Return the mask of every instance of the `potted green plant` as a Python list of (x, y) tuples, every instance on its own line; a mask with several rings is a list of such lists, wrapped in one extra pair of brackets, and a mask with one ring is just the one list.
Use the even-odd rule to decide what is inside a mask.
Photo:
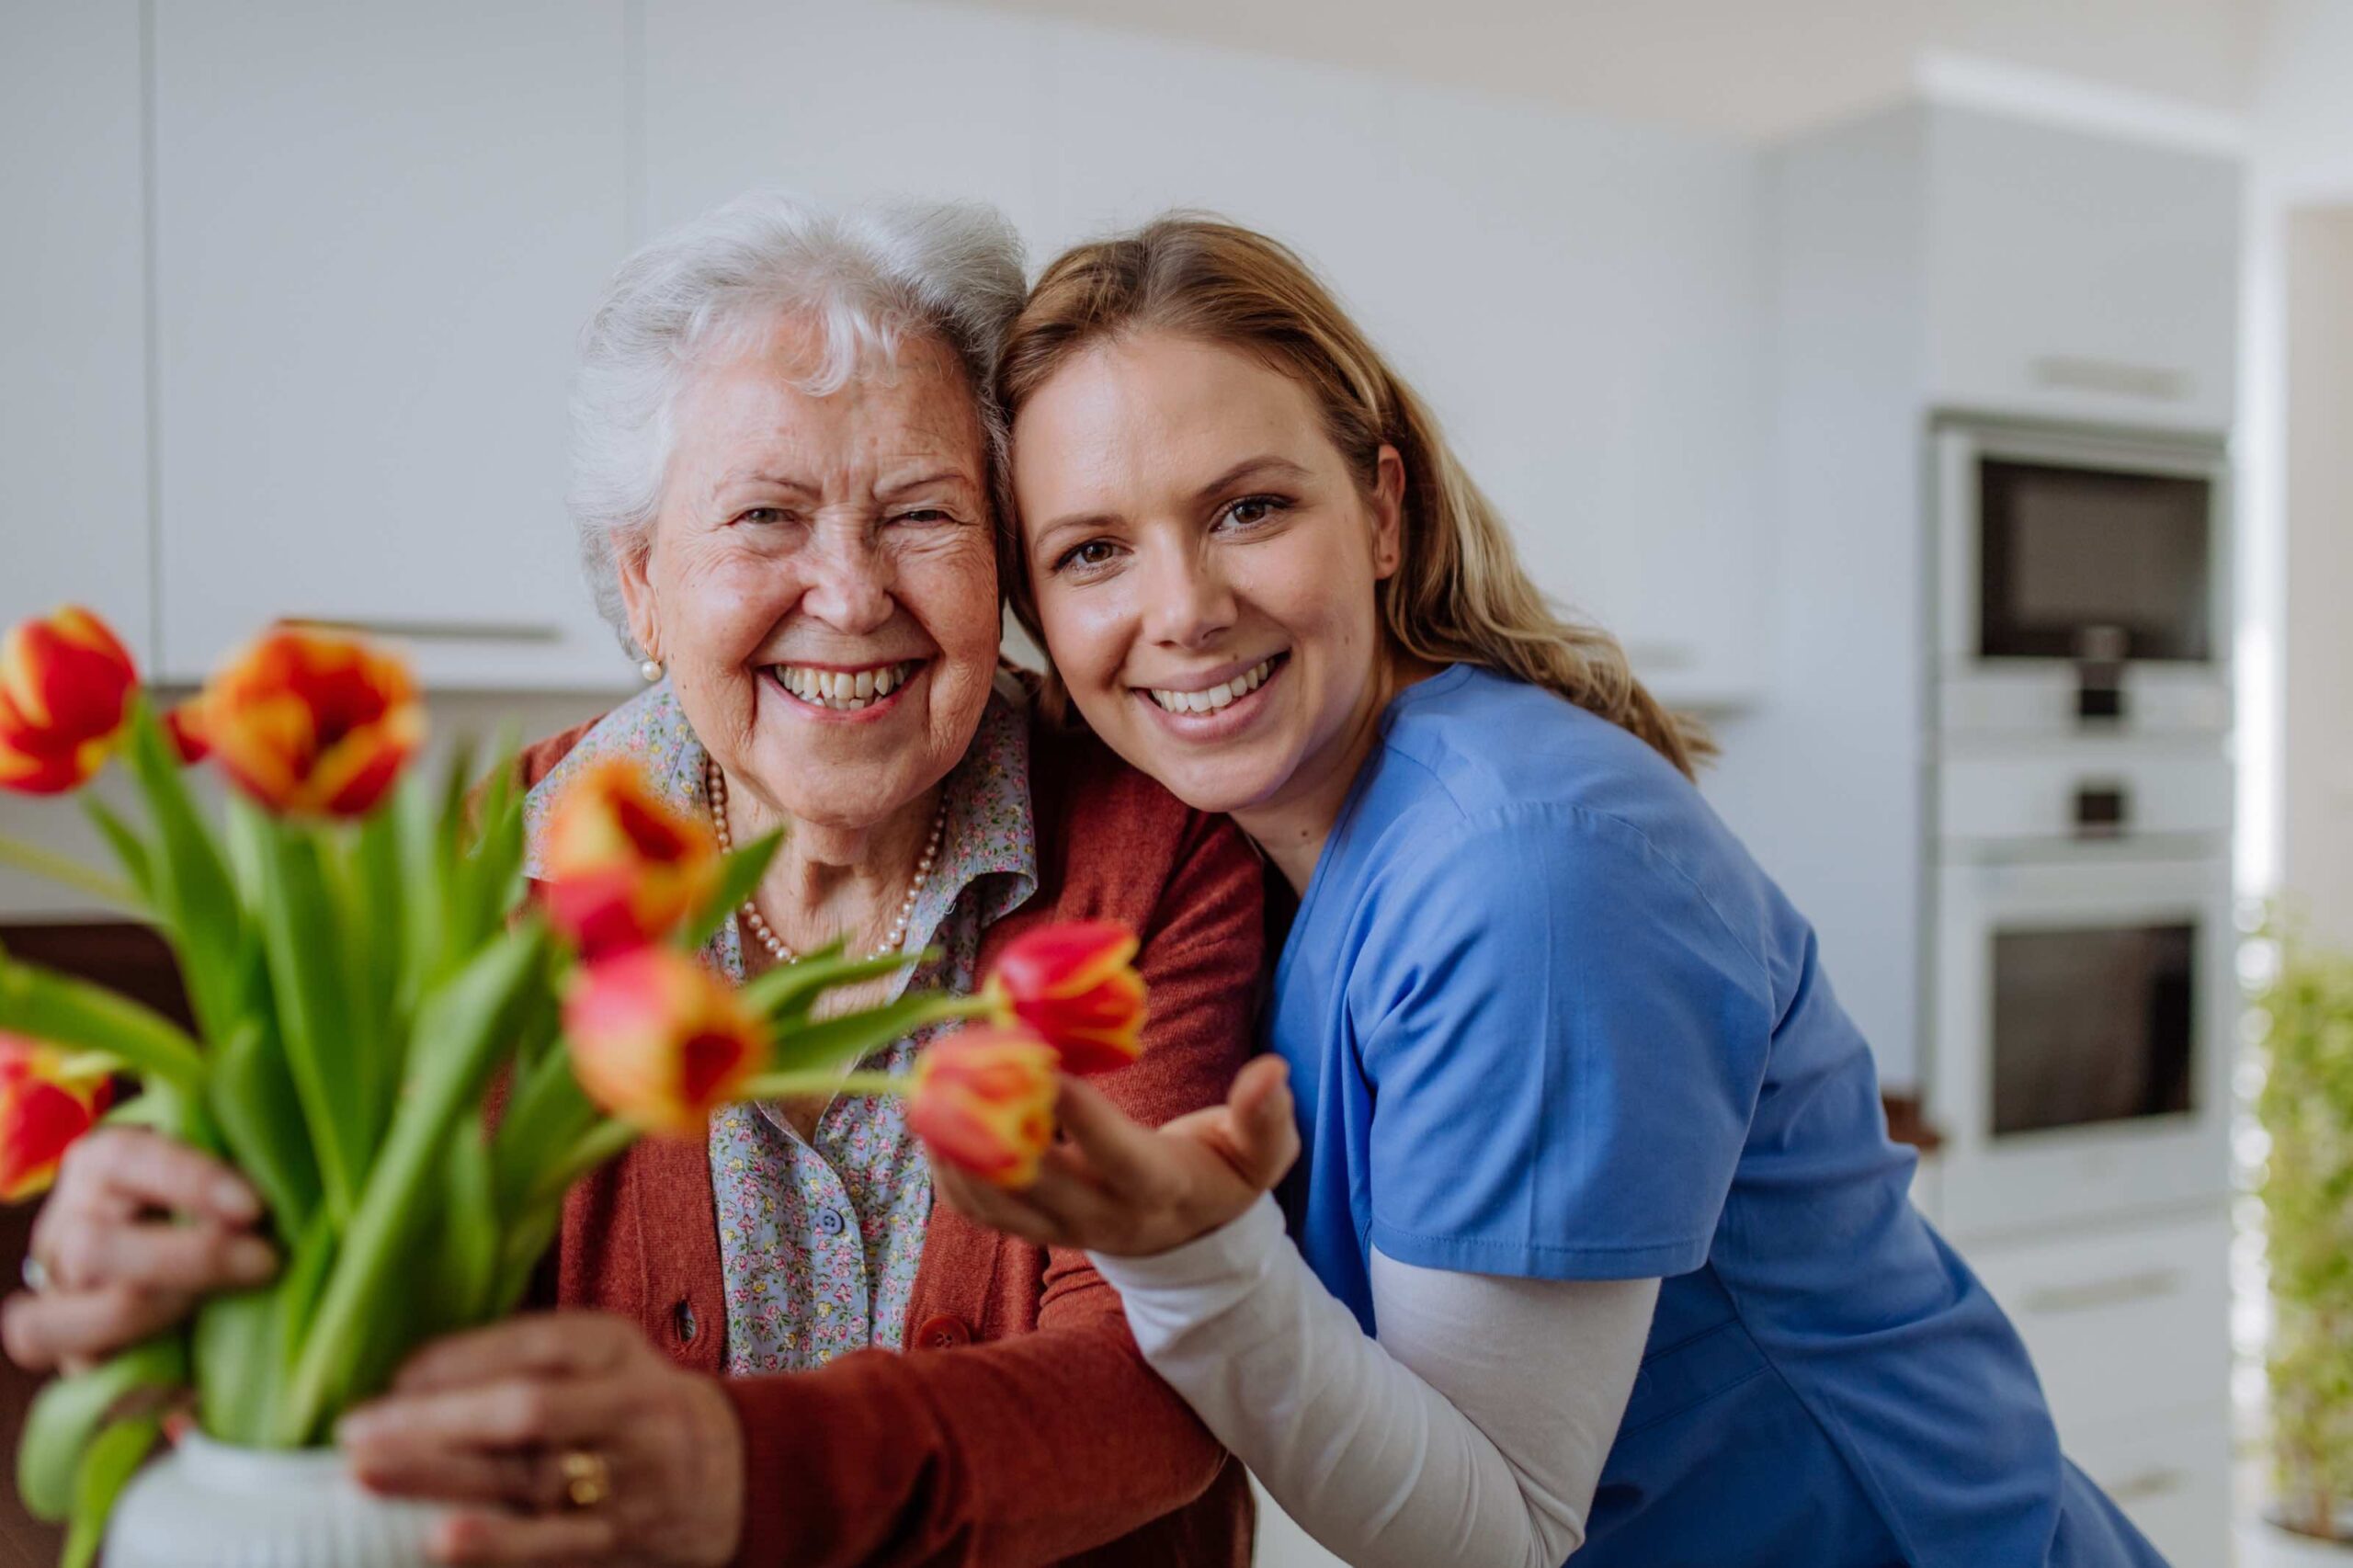
[[(2267, 1349), (2274, 1527), (2310, 1542), (2353, 1543), (2353, 956), (2332, 951), (2276, 920), (2259, 939), (2271, 961), (2256, 998), (2265, 1078), (2255, 1107), (2268, 1143), (2256, 1181), (2264, 1215), (2272, 1327)], [(2275, 1540), (2268, 1552), (2284, 1562), (2302, 1555), (2291, 1541)], [(2330, 1546), (2317, 1561), (2345, 1562), (2343, 1551)]]

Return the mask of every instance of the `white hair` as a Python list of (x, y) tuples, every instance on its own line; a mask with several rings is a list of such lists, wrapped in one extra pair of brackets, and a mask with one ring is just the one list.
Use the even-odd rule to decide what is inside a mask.
[(813, 396), (828, 395), (858, 376), (892, 363), (910, 337), (936, 340), (950, 349), (967, 373), (979, 403), (992, 464), (1002, 461), (1006, 428), (993, 392), (1000, 340), (1025, 299), (1022, 248), (1013, 226), (985, 204), (930, 203), (832, 208), (783, 193), (759, 191), (735, 199), (644, 247), (621, 266), (585, 330), (571, 403), (572, 474), (568, 497), (590, 586), (603, 617), (631, 644), (617, 573), (623, 550), (642, 548), (665, 487), (676, 395), (701, 358), (793, 317), (810, 323), (822, 346), (800, 387)]

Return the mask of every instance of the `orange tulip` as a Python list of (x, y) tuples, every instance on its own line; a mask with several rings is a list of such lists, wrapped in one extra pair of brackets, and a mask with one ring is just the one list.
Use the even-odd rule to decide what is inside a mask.
[(909, 1123), (937, 1156), (1001, 1187), (1021, 1187), (1035, 1181), (1044, 1152), (1053, 1137), (1058, 1058), (1054, 1049), (1025, 1032), (977, 1025), (926, 1045), (916, 1057), (910, 1090)]
[(266, 633), (235, 654), (216, 675), (202, 695), (199, 729), (223, 769), (244, 791), (276, 813), (363, 816), (384, 796), (423, 739), (426, 714), (414, 678), (402, 662), (350, 637), (283, 626)]
[(710, 897), (722, 870), (715, 838), (699, 818), (675, 810), (652, 790), (640, 766), (626, 757), (597, 762), (566, 784), (550, 812), (544, 838), (541, 896), (551, 920), (590, 960), (663, 939)]
[(87, 609), (68, 606), (45, 619), (28, 620), (13, 628), (0, 645), (0, 786), (25, 793), (56, 793), (80, 787), (97, 772), (122, 732), (138, 677), (131, 657), (106, 623)]
[(764, 1032), (730, 987), (690, 956), (671, 948), (643, 947), (593, 963), (580, 972), (564, 1004), (563, 1017), (574, 1074), (590, 1098), (611, 1114), (651, 1133), (699, 1138), (712, 1110), (731, 1101), (765, 1055)]
[(1139, 944), (1132, 932), (1115, 923), (1097, 921), (1048, 926), (1009, 942), (994, 967), (983, 994), (994, 1004), (993, 1017), (1006, 1027), (1025, 1027), (1059, 1051), (1063, 1068), (1085, 1075), (1122, 1066), (1142, 1054), (1141, 1030), (1145, 1014), (1145, 985), (1131, 963)]
[(87, 1131), (111, 1100), (111, 1083), (104, 1073), (67, 1074), (63, 1054), (52, 1047), (0, 1030), (0, 1201), (17, 1201), (45, 1190), (53, 1181), (59, 1163), (69, 1145)]

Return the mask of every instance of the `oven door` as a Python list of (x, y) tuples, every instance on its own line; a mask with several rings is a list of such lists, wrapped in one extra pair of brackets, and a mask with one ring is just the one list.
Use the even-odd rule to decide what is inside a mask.
[(2229, 725), (2228, 468), (2221, 443), (2082, 432), (2054, 427), (1945, 421), (1934, 432), (1943, 724), (1960, 731), (2130, 733), (2224, 730)]
[(1931, 1000), (1932, 1096), (1928, 1112), (1948, 1138), (1941, 1155), (1941, 1218), (1957, 1237), (2211, 1199), (2227, 1190), (2227, 1046), (2235, 1012), (2231, 892), (2226, 858), (2152, 859), (2128, 846), (2086, 846), (2035, 858), (1949, 860), (1938, 871), (1938, 945)]

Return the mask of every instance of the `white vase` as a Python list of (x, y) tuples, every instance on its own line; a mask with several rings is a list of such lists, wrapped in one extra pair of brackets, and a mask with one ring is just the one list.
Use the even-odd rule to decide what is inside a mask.
[(174, 1449), (142, 1471), (118, 1501), (107, 1532), (105, 1568), (429, 1568), (425, 1545), (439, 1507), (372, 1494), (352, 1479), (338, 1450), (273, 1451), (227, 1446), (190, 1432)]

